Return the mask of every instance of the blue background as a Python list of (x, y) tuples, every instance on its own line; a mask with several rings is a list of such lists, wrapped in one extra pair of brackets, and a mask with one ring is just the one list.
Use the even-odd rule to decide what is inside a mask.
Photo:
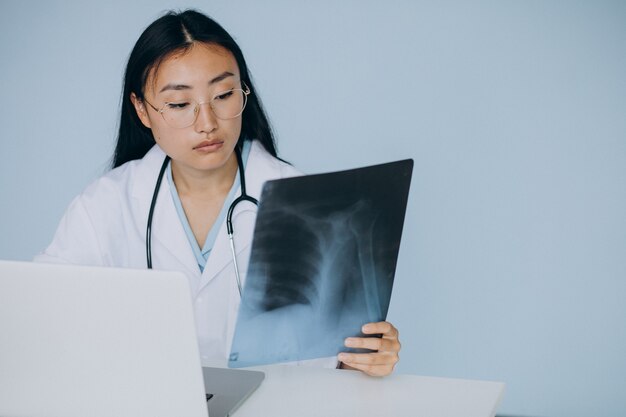
[(306, 172), (314, 173), (409, 158), (416, 162), (389, 319), (400, 328), (403, 347), (398, 372), (505, 381), (508, 388), (499, 413), (534, 416), (626, 415), (626, 49), (626, 1), (388, 1), (313, 2), (197, 1), (20, 2), (0, 1), (0, 156), (0, 259), (29, 259), (47, 245), (67, 204), (83, 187), (106, 170), (113, 151), (124, 63), (139, 33), (166, 8), (195, 6), (216, 18), (240, 43), (277, 133), (280, 154)]

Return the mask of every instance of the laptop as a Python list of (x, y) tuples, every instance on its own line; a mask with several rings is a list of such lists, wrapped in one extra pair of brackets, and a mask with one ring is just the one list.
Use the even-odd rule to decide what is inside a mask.
[(153, 417), (178, 416), (201, 417), (222, 417), (230, 415), (261, 383), (264, 377), (263, 372), (201, 367), (188, 281), (182, 273), (176, 272), (43, 264), (0, 260), (0, 416), (136, 416), (149, 415)]

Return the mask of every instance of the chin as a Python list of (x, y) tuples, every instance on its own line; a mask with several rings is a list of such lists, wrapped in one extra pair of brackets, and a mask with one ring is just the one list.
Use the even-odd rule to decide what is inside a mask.
[(190, 165), (199, 170), (206, 171), (218, 170), (227, 167), (231, 157), (236, 161), (235, 157), (234, 152), (229, 153), (231, 154), (226, 155), (222, 153), (215, 153), (203, 156), (199, 160), (193, 161)]

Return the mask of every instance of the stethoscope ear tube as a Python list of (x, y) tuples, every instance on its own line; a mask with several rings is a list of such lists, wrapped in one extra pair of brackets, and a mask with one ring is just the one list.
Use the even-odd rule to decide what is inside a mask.
[(157, 199), (158, 194), (164, 174), (168, 164), (170, 157), (166, 156), (161, 167), (157, 180), (154, 191), (148, 216), (147, 224), (146, 237), (146, 245), (147, 267), (148, 269), (152, 269), (151, 246), (151, 230), (152, 220)]
[(231, 236), (233, 235), (233, 231), (232, 218), (234, 209), (236, 205), (243, 201), (248, 201), (258, 206), (258, 201), (254, 198), (248, 195), (246, 191), (245, 173), (243, 167), (243, 163), (241, 153), (238, 148), (235, 150), (239, 170), (241, 192), (240, 196), (233, 201), (228, 210), (226, 221), (227, 231), (228, 235)]
[(231, 205), (228, 210), (226, 222), (228, 236), (233, 236), (233, 231), (232, 218), (234, 209), (239, 202), (248, 201), (258, 206), (258, 201), (254, 198), (245, 194), (242, 184), (242, 195), (235, 199)]

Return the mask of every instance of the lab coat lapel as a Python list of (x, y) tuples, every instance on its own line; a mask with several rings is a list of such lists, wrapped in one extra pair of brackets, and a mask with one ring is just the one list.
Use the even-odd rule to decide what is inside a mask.
[(183, 269), (194, 276), (200, 274), (199, 268), (188, 239), (183, 227), (179, 219), (171, 194), (171, 190), (166, 178), (162, 183), (155, 209), (152, 228), (153, 248), (153, 252), (156, 251), (157, 243), (160, 244), (157, 252), (153, 254), (153, 261), (155, 268), (159, 265), (158, 257), (161, 251), (166, 251), (181, 264), (181, 271)]
[[(200, 272), (195, 258), (175, 208), (168, 181), (164, 177), (159, 191), (152, 221), (152, 260), (154, 269), (163, 269), (184, 271), (190, 276), (199, 276)], [(133, 191), (136, 203), (136, 214), (139, 225), (147, 226), (147, 219), (153, 194), (159, 171), (166, 155), (158, 146), (154, 146), (143, 159), (141, 165), (137, 167), (138, 171), (137, 176), (138, 180), (135, 184)], [(177, 268), (173, 262), (180, 264)]]

